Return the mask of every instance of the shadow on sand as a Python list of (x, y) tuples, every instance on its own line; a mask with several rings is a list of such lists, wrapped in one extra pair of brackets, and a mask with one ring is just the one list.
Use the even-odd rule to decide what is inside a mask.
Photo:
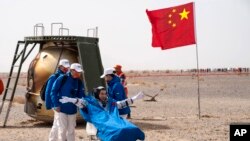
[(161, 125), (152, 123), (142, 122), (134, 121), (133, 123), (139, 127), (143, 130), (167, 130), (171, 129), (169, 126), (165, 125)]

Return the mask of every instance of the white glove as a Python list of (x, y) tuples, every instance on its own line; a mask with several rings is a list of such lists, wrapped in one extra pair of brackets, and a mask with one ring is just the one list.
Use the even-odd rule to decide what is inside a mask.
[(63, 95), (62, 99), (60, 99), (58, 100), (62, 103), (69, 103), (67, 102), (74, 103), (74, 105), (77, 101), (77, 99), (75, 98), (71, 98), (64, 96)]
[(78, 99), (78, 100), (75, 104), (77, 107), (82, 108), (86, 107), (88, 103), (86, 100), (82, 99)]
[(134, 101), (137, 100), (138, 100), (143, 98), (144, 96), (143, 92), (139, 92), (138, 94), (130, 98)]
[(58, 100), (62, 103), (68, 103), (69, 102), (74, 104), (78, 107), (81, 108), (83, 108), (87, 106), (87, 101), (83, 99), (75, 98), (71, 98), (64, 96), (63, 95), (62, 99), (60, 99)]

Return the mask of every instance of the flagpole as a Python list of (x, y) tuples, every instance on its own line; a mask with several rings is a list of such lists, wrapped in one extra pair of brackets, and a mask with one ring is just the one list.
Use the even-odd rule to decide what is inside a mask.
[(196, 23), (196, 19), (195, 6), (195, 2), (193, 2), (193, 9), (194, 23), (195, 35), (196, 49), (196, 54), (197, 68), (197, 86), (198, 100), (198, 115), (199, 119), (201, 118), (201, 114), (200, 101), (200, 83), (199, 79), (200, 81), (199, 76), (200, 76), (199, 73), (199, 64), (198, 49), (197, 36)]
[(197, 66), (197, 86), (198, 100), (198, 112), (199, 120), (201, 118), (201, 114), (200, 101), (200, 86), (199, 81), (200, 83), (199, 78), (199, 66), (198, 55), (198, 51), (197, 42), (196, 44), (196, 52)]

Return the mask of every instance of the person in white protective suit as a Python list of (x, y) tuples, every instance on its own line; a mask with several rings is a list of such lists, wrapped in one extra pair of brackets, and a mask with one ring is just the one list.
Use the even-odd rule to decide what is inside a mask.
[[(97, 131), (96, 136), (103, 141), (113, 140), (116, 141), (127, 141), (125, 140), (136, 141), (137, 139), (141, 140), (145, 140), (145, 136), (143, 132), (136, 126), (125, 119), (119, 116), (119, 114), (118, 109), (122, 109), (134, 103), (133, 102), (139, 99), (142, 99), (144, 95), (143, 92), (140, 92), (136, 95), (130, 98), (120, 101), (116, 101), (113, 99), (108, 97), (106, 91), (107, 90), (103, 87), (101, 86), (94, 89), (93, 96), (85, 97), (81, 99), (77, 98), (62, 97), (60, 100), (61, 103), (66, 103), (68, 102), (73, 103), (81, 109), (80, 112), (83, 117), (86, 121), (91, 123), (91, 124), (92, 131)], [(94, 129), (92, 128), (96, 128), (96, 130)]]

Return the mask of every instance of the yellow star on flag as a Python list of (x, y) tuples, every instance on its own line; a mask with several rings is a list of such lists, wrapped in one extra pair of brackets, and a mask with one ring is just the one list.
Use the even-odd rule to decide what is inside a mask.
[(182, 12), (178, 14), (181, 16), (181, 20), (186, 19), (188, 19), (188, 15), (190, 12), (191, 11), (186, 11), (185, 7)]

